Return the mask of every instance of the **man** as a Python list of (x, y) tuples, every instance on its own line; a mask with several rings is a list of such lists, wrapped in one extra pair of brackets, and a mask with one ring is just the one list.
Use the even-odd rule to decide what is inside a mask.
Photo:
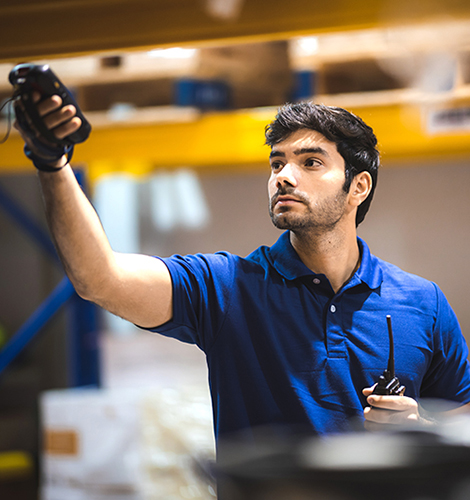
[[(455, 316), (437, 285), (404, 272), (370, 254), (365, 242), (357, 238), (356, 227), (365, 217), (376, 185), (379, 160), (374, 133), (363, 121), (345, 110), (307, 103), (283, 106), (266, 131), (266, 143), (271, 146), (269, 190), (271, 219), (278, 228), (286, 230), (272, 247), (260, 247), (245, 259), (226, 253), (158, 258), (112, 252), (95, 211), (79, 187), (63, 153), (49, 156), (37, 149), (38, 139), (20, 129), (39, 171), (49, 225), (67, 273), (79, 295), (140, 326), (199, 346), (207, 354), (216, 438), (265, 426), (284, 426), (321, 435), (349, 430), (351, 419), (364, 418), (366, 427), (421, 421), (417, 401), (421, 398), (437, 398), (453, 401), (462, 406), (470, 403), (470, 375), (466, 346)], [(36, 94), (37, 107), (46, 125), (61, 139), (81, 126), (73, 106), (62, 106), (59, 95), (40, 102)], [(389, 348), (386, 315), (392, 316), (395, 340), (396, 372), (406, 389), (405, 396), (371, 396), (373, 385), (386, 367)]]

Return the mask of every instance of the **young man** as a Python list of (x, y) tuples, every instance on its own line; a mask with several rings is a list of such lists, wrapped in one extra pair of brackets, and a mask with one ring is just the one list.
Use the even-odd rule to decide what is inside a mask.
[[(79, 295), (144, 328), (198, 345), (207, 355), (216, 438), (265, 426), (285, 426), (318, 435), (349, 430), (351, 419), (364, 418), (367, 429), (382, 424), (397, 424), (420, 420), (417, 401), (422, 398), (437, 398), (453, 401), (463, 406), (470, 402), (470, 375), (466, 345), (455, 316), (437, 285), (404, 272), (370, 254), (367, 244), (356, 236), (356, 227), (367, 213), (376, 184), (379, 160), (374, 133), (363, 121), (345, 110), (307, 103), (284, 106), (266, 130), (266, 143), (271, 146), (269, 190), (271, 218), (278, 228), (286, 230), (272, 247), (260, 247), (245, 259), (228, 253), (161, 258), (113, 253), (94, 210), (79, 187), (65, 156), (42, 157), (36, 147), (37, 141), (21, 131), (39, 171), (39, 176), (44, 194), (49, 225), (66, 270)], [(46, 124), (59, 138), (69, 135), (81, 125), (72, 106), (61, 107), (61, 97), (55, 96), (36, 105)], [(405, 396), (371, 396), (372, 387), (387, 365), (389, 346), (386, 316), (391, 315), (395, 340), (396, 372), (406, 389)]]

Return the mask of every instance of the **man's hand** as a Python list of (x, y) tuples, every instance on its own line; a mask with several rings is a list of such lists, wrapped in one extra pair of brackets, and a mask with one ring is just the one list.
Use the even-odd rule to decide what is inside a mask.
[[(37, 108), (38, 112), (43, 119), (45, 126), (50, 130), (54, 129), (54, 134), (58, 139), (62, 139), (73, 133), (79, 129), (81, 125), (81, 119), (75, 115), (77, 111), (73, 105), (65, 106), (61, 108), (62, 102), (61, 96), (55, 95), (39, 103), (41, 96), (37, 91), (33, 95), (33, 102), (37, 104)], [(46, 156), (35, 146), (31, 132), (34, 133), (35, 139), (40, 141), (51, 148), (55, 146), (43, 138), (42, 138), (26, 114), (25, 115), (31, 131), (24, 130), (16, 120), (14, 126), (19, 132), (31, 151), (36, 155), (46, 160), (50, 159)], [(65, 156), (57, 160), (50, 161), (51, 166), (61, 167), (68, 161)], [(22, 107), (21, 100), (19, 100), (16, 105)]]
[[(68, 105), (61, 108), (62, 102), (62, 97), (55, 95), (37, 104), (37, 108), (40, 116), (44, 117), (43, 120), (47, 128), (54, 129), (54, 134), (58, 139), (62, 139), (79, 129), (81, 124), (81, 119), (75, 116), (76, 112), (76, 108), (72, 105)], [(33, 93), (33, 102), (36, 103), (40, 100), (40, 95), (37, 93)]]
[(390, 426), (397, 426), (401, 425), (408, 426), (418, 424), (429, 424), (431, 423), (421, 417), (419, 413), (417, 400), (404, 396), (384, 396), (372, 394), (374, 387), (363, 389), (363, 394), (367, 397), (367, 401), (370, 406), (364, 409), (365, 425), (366, 430), (374, 431), (390, 429)]

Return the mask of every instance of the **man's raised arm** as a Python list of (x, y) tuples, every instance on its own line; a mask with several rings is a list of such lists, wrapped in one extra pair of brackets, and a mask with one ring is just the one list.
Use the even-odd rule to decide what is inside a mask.
[[(112, 250), (95, 210), (81, 189), (68, 162), (66, 155), (52, 161), (44, 157), (38, 163), (53, 171), (38, 171), (44, 196), (48, 224), (67, 274), (79, 295), (85, 299), (92, 301), (113, 313), (142, 327), (157, 327), (172, 318), (172, 294), (171, 279), (168, 270), (161, 260), (149, 256), (117, 253)], [(54, 131), (57, 138), (64, 138), (78, 129), (81, 123), (79, 118), (75, 116), (75, 106), (63, 106), (60, 96), (54, 96), (38, 103), (40, 96), (35, 94), (34, 100), (46, 126)], [(41, 155), (31, 137), (17, 122), (14, 126), (19, 130), (29, 148), (37, 158)]]

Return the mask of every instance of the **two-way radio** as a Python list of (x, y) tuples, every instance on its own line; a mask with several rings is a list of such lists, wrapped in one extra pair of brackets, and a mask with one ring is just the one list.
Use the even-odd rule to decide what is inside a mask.
[(402, 396), (405, 391), (405, 386), (401, 385), (399, 380), (395, 375), (394, 350), (394, 344), (391, 319), (391, 315), (386, 315), (389, 338), (389, 352), (388, 367), (380, 377), (372, 393), (378, 395), (391, 395)]

